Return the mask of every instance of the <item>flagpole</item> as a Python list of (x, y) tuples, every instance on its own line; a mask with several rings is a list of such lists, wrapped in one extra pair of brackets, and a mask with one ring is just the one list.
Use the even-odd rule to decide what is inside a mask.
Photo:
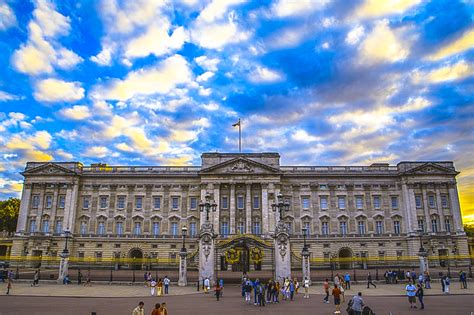
[(241, 121), (239, 117), (239, 153), (243, 152), (241, 150)]

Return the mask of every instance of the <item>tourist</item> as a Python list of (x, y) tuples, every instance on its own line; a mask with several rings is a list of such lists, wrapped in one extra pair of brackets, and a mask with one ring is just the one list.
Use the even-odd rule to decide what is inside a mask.
[(334, 285), (337, 285), (339, 288), (340, 284), (340, 279), (339, 274), (336, 274), (334, 278)]
[(323, 300), (325, 304), (329, 303), (329, 280), (327, 279), (325, 279), (325, 282), (323, 284), (324, 291), (326, 295), (324, 299)]
[(415, 272), (413, 268), (410, 274), (411, 279), (413, 283), (414, 285), (417, 278), (416, 272)]
[(444, 292), (445, 294), (449, 294), (450, 279), (448, 275), (446, 277), (445, 275), (444, 282)]
[(148, 279), (148, 274), (146, 271), (144, 274), (144, 285), (146, 288), (149, 284)]
[(146, 314), (144, 312), (144, 302), (140, 301), (137, 307), (133, 310), (132, 315), (142, 315)]
[(290, 298), (291, 301), (293, 301), (295, 292), (296, 291), (296, 287), (294, 282), (293, 281), (289, 281), (289, 286), (288, 286)]
[(169, 294), (169, 290), (170, 280), (167, 275), (166, 275), (163, 281), (164, 285), (164, 292), (165, 294)]
[(69, 276), (70, 275), (65, 275), (63, 279), (63, 284), (66, 285), (71, 284), (71, 282)]
[(260, 283), (257, 288), (258, 292), (257, 299), (259, 307), (260, 306), (265, 306), (265, 288), (263, 283)]
[(160, 314), (163, 315), (168, 315), (168, 310), (165, 302), (163, 302), (160, 307)]
[(219, 280), (219, 284), (221, 289), (220, 293), (220, 297), (224, 296), (223, 295), (224, 284), (224, 280), (222, 278)]
[(340, 314), (340, 305), (341, 301), (340, 299), (341, 295), (341, 291), (338, 285), (334, 285), (334, 289), (332, 290), (332, 294), (334, 297), (334, 301), (335, 307), (336, 309), (335, 314)]
[(12, 285), (13, 281), (11, 277), (8, 277), (7, 282), (7, 290), (6, 294), (9, 295), (12, 288)]
[(250, 280), (246, 280), (244, 287), (245, 301), (248, 303), (246, 304), (251, 304), (251, 295), (252, 285)]
[(419, 277), (418, 275), (418, 284), (419, 284), (423, 285), (424, 281), (424, 277), (423, 274), (420, 273)]
[(259, 283), (260, 285), (259, 279), (257, 279), (253, 282), (254, 298), (254, 305), (257, 306), (258, 304), (258, 289)]
[(349, 303), (350, 308), (351, 308), (354, 313), (354, 315), (362, 315), (363, 305), (364, 307), (364, 302), (362, 298), (362, 293), (360, 292), (359, 291), (357, 296), (356, 294), (351, 300)]
[(157, 296), (162, 296), (163, 294), (163, 282), (161, 278), (159, 278), (159, 279), (156, 286), (157, 288)]
[(78, 281), (78, 285), (81, 285), (82, 283), (82, 278), (83, 276), (79, 268), (78, 271), (78, 278), (77, 276)]
[(278, 280), (275, 285), (274, 292), (274, 303), (279, 303), (280, 286), (280, 284)]
[(369, 289), (369, 285), (375, 286), (373, 287), (376, 288), (376, 285), (373, 283), (371, 274), (369, 271), (367, 278), (367, 289)]
[(346, 284), (346, 289), (349, 290), (350, 290), (350, 286), (351, 278), (349, 272), (346, 272), (345, 277), (344, 275), (344, 280)]
[(411, 280), (411, 274), (409, 270), (408, 272), (407, 270), (406, 275), (407, 282), (410, 282)]
[(219, 282), (217, 280), (215, 287), (215, 295), (218, 302), (219, 300), (221, 291), (221, 287)]
[(153, 278), (150, 283), (150, 290), (151, 296), (155, 296), (156, 292), (156, 289), (157, 283)]
[(467, 276), (465, 272), (464, 271), (460, 271), (459, 274), (460, 279), (460, 283), (461, 289), (467, 289)]
[[(161, 315), (160, 304), (161, 303), (157, 303), (156, 302), (155, 307), (152, 312), (151, 315)], [(155, 282), (156, 284), (156, 281)]]
[(416, 305), (416, 292), (417, 290), (414, 284), (410, 282), (411, 283), (408, 283), (406, 287), (406, 291), (408, 298), (408, 300), (410, 304), (410, 308), (417, 308)]
[(389, 271), (386, 270), (384, 274), (384, 276), (386, 284), (389, 284)]
[(305, 293), (304, 298), (309, 298), (309, 292), (310, 280), (306, 277), (304, 280), (303, 287), (304, 285), (304, 291)]
[(86, 286), (91, 287), (91, 280), (90, 273), (88, 273), (86, 278), (86, 282), (84, 283), (84, 287)]
[(431, 289), (431, 283), (430, 285), (431, 280), (430, 275), (428, 271), (425, 271), (425, 288), (427, 289)]
[(424, 309), (424, 301), (423, 303), (424, 292), (422, 284), (418, 284), (417, 287), (418, 288), (415, 295), (417, 296), (421, 306), (420, 309)]
[(439, 272), (439, 274), (441, 286), (442, 293), (445, 293), (445, 277), (442, 272)]
[(39, 279), (40, 273), (39, 269), (37, 270), (36, 270), (33, 277), (33, 281), (31, 285), (32, 286), (40, 285), (39, 284)]
[(300, 285), (297, 279), (298, 278), (294, 278), (295, 292), (295, 294), (298, 294), (298, 292)]
[(205, 294), (208, 294), (210, 289), (210, 281), (208, 277), (207, 276), (204, 280), (204, 290)]

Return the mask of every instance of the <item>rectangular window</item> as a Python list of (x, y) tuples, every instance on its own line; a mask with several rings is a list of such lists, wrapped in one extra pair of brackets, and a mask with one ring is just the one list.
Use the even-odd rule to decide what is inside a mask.
[(81, 235), (83, 235), (87, 234), (87, 223), (85, 222), (81, 222), (80, 231)]
[(135, 198), (135, 209), (142, 209), (142, 207), (143, 197), (139, 196), (138, 196), (136, 197)]
[(328, 222), (322, 222), (322, 235), (328, 235), (329, 233), (329, 227)]
[(90, 203), (90, 197), (88, 196), (84, 196), (83, 199), (83, 209), (89, 209)]
[(380, 209), (380, 196), (373, 196), (373, 203), (374, 209)]
[(451, 232), (451, 225), (450, 220), (449, 218), (445, 218), (445, 226), (446, 232)]
[(64, 209), (65, 207), (65, 197), (64, 195), (60, 195), (59, 197), (59, 201), (58, 206), (60, 209)]
[(292, 222), (288, 222), (287, 224), (288, 226), (289, 234), (293, 234), (293, 226)]
[(191, 197), (190, 200), (190, 209), (192, 210), (196, 210), (197, 208), (197, 198), (195, 197)]
[(178, 210), (179, 208), (179, 197), (172, 197), (172, 209), (174, 210)]
[(311, 233), (311, 226), (310, 222), (304, 222), (303, 224), (303, 228), (307, 231), (305, 232), (308, 237)]
[(260, 207), (260, 198), (258, 196), (254, 196), (253, 199), (253, 209), (259, 209)]
[(221, 222), (221, 233), (223, 236), (227, 236), (229, 233), (228, 223), (226, 222)]
[(401, 229), (400, 226), (400, 221), (396, 221), (392, 222), (394, 223), (394, 233), (396, 234), (400, 234)]
[(422, 208), (422, 199), (421, 195), (417, 195), (416, 194), (415, 199), (416, 208)]
[(446, 195), (442, 195), (441, 198), (442, 207), (445, 208), (449, 207), (448, 206), (448, 196)]
[(422, 230), (420, 231), (425, 232), (424, 221), (422, 218), (418, 218), (417, 223), (418, 221), (418, 230)]
[(379, 251), (378, 255), (379, 257), (379, 261), (385, 261), (385, 252), (383, 251)]
[(364, 235), (366, 233), (365, 226), (365, 222), (363, 221), (358, 221), (358, 231), (360, 235)]
[(302, 200), (302, 209), (305, 210), (309, 210), (310, 208), (310, 198), (307, 196), (303, 196), (301, 200)]
[(43, 228), (43, 233), (49, 233), (49, 221), (50, 220), (47, 219), (43, 220), (42, 224)]
[(431, 221), (432, 227), (432, 231), (433, 233), (437, 233), (438, 231), (438, 223), (437, 219), (432, 219)]
[(102, 252), (95, 252), (95, 257), (97, 261), (101, 261), (102, 259)]
[(154, 236), (158, 236), (160, 233), (160, 222), (153, 222), (153, 224), (152, 231)]
[(117, 222), (116, 225), (116, 234), (118, 235), (122, 235), (123, 233), (123, 223), (121, 222)]
[(135, 222), (134, 230), (134, 234), (138, 236), (139, 235), (141, 235), (141, 222)]
[(197, 227), (196, 222), (191, 222), (190, 225), (189, 234), (190, 232), (190, 237), (195, 237), (197, 234)]
[(171, 235), (176, 236), (178, 235), (178, 224), (177, 222), (173, 222), (171, 225)]
[(244, 197), (243, 195), (239, 195), (238, 197), (237, 195), (237, 209), (242, 210), (240, 209), (244, 209)]
[(108, 197), (106, 196), (100, 196), (100, 209), (104, 209), (107, 208), (108, 204)]
[(320, 199), (320, 206), (321, 210), (327, 210), (328, 208), (328, 201), (327, 196), (321, 196)]
[(55, 229), (55, 233), (58, 234), (62, 233), (62, 222), (64, 221), (60, 220), (57, 220), (56, 223)]
[(429, 195), (428, 198), (428, 203), (430, 208), (434, 208), (435, 206), (435, 199), (434, 195)]
[(161, 197), (154, 197), (153, 202), (154, 200), (153, 207), (154, 205), (154, 209), (161, 209)]
[(47, 195), (45, 201), (45, 207), (47, 208), (51, 208), (52, 206), (52, 202), (53, 196), (51, 195)]
[(383, 221), (376, 221), (376, 233), (379, 234), (383, 234)]
[(39, 207), (40, 197), (39, 195), (33, 195), (32, 198), (32, 208), (37, 208)]
[(241, 234), (244, 234), (245, 232), (245, 226), (243, 222), (241, 220), (237, 225), (237, 232)]
[(125, 196), (118, 196), (117, 201), (117, 209), (124, 209), (125, 207)]
[(342, 235), (346, 235), (347, 233), (347, 224), (344, 220), (343, 222), (340, 222), (340, 232)]
[(391, 208), (394, 209), (398, 209), (398, 197), (394, 196), (392, 196), (391, 199)]
[(104, 235), (105, 233), (105, 223), (103, 222), (99, 222), (98, 225), (98, 232), (97, 230), (98, 235)]
[(36, 220), (31, 220), (30, 222), (30, 226), (29, 230), (31, 234), (32, 233), (36, 232)]
[(361, 210), (359, 209), (363, 209), (363, 197), (361, 196), (356, 196), (356, 209)]
[(345, 202), (346, 200), (344, 196), (339, 196), (338, 199), (338, 206), (340, 210), (344, 210), (346, 207), (346, 202)]
[(253, 234), (258, 235), (262, 234), (261, 233), (260, 226), (260, 222), (254, 222), (253, 225)]
[(227, 196), (223, 196), (222, 199), (222, 209), (228, 209), (228, 198)]

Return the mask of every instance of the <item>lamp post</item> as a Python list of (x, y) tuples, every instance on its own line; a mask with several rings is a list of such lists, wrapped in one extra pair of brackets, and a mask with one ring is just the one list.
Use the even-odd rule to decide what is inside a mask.
[(423, 244), (422, 235), (423, 237), (423, 229), (419, 228), (421, 229), (418, 229), (418, 232), (420, 240), (420, 246), (418, 254), (419, 258), (419, 262), (420, 274), (422, 274), (426, 271), (428, 271), (428, 262), (427, 258), (428, 254), (426, 250), (424, 249)]
[(186, 262), (187, 250), (185, 246), (185, 240), (187, 232), (187, 227), (183, 225), (182, 230), (182, 246), (179, 256), (180, 254), (179, 271), (179, 275), (178, 286), (186, 286), (187, 284), (187, 266)]
[(288, 201), (283, 199), (283, 194), (282, 196), (281, 191), (277, 196), (277, 202), (271, 205), (273, 212), (279, 212), (279, 221), (282, 221), (283, 219), (283, 212), (285, 211), (289, 211), (290, 205)]
[(211, 197), (209, 193), (206, 193), (205, 197), (205, 201), (201, 201), (200, 205), (199, 203), (200, 211), (201, 212), (206, 212), (206, 222), (209, 222), (209, 212), (216, 212), (217, 208), (217, 203), (216, 205), (215, 201), (211, 201)]
[(306, 243), (306, 238), (308, 231), (307, 227), (303, 227), (302, 229), (304, 244), (303, 242), (302, 257), (302, 265), (303, 281), (307, 279), (311, 282), (310, 271), (310, 261), (309, 256), (310, 258), (310, 253)]
[(71, 233), (68, 228), (67, 230), (62, 231), (64, 232), (65, 240), (65, 246), (61, 254), (58, 255), (61, 257), (60, 263), (59, 274), (57, 281), (58, 284), (62, 284), (64, 280), (64, 279), (68, 274), (68, 268), (69, 256), (68, 243), (68, 239)]

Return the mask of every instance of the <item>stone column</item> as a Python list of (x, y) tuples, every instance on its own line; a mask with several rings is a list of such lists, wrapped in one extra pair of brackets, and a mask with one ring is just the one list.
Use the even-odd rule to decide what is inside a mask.
[(425, 218), (426, 226), (426, 232), (430, 233), (431, 231), (432, 233), (431, 223), (431, 219), (429, 211), (427, 196), (426, 191), (426, 185), (422, 185), (423, 206), (424, 210), (423, 208)]
[(289, 238), (289, 230), (287, 225), (283, 221), (279, 221), (276, 227), (274, 237), (274, 250), (275, 272), (275, 280), (283, 284), (284, 278), (291, 278), (291, 252)]
[(310, 282), (311, 284), (310, 265), (310, 254), (308, 250), (307, 249), (303, 249), (302, 254), (302, 269), (303, 279), (302, 283), (304, 283), (304, 280), (307, 278)]
[(435, 188), (436, 194), (436, 204), (438, 213), (440, 217), (440, 231), (442, 232), (446, 232), (445, 221), (444, 210), (442, 206), (441, 195), (438, 183)]
[(213, 222), (215, 230), (215, 231), (219, 232), (220, 211), (220, 185), (216, 183), (214, 184), (213, 185), (213, 192), (214, 196), (213, 199), (217, 206), (216, 212), (214, 213), (213, 214)]
[(230, 202), (229, 206), (230, 212), (230, 234), (235, 234), (235, 209), (235, 184), (230, 184)]
[(64, 277), (67, 275), (68, 275), (68, 270), (69, 254), (68, 252), (64, 253), (64, 252), (59, 255), (61, 257), (59, 273), (59, 278), (58, 276), (57, 283), (59, 284), (63, 284)]
[(261, 202), (262, 212), (262, 231), (263, 235), (267, 235), (269, 231), (269, 219), (270, 221), (269, 213), (268, 192), (267, 184), (262, 184)]
[(181, 250), (179, 256), (180, 254), (179, 271), (179, 275), (178, 286), (187, 286), (187, 260), (186, 262), (187, 253), (185, 250)]
[(451, 209), (453, 217), (454, 228), (455, 228), (456, 233), (463, 233), (463, 228), (461, 214), (459, 201), (458, 192), (457, 188), (456, 183), (450, 183), (449, 188), (449, 198), (451, 205)]
[(251, 194), (251, 184), (246, 183), (246, 201), (245, 205), (246, 213), (246, 232), (247, 234), (251, 234), (252, 232), (251, 224), (252, 220), (252, 213)]
[(215, 268), (214, 264), (215, 256), (215, 251), (214, 242), (215, 236), (212, 224), (208, 221), (201, 225), (199, 244), (199, 279), (200, 283), (207, 278), (211, 281), (211, 285), (215, 279), (215, 274), (214, 276)]
[(407, 235), (416, 235), (417, 224), (416, 209), (414, 191), (412, 187), (408, 188), (408, 184), (404, 183), (402, 185), (403, 206), (403, 210), (406, 224), (405, 223)]
[(31, 195), (32, 185), (30, 184), (25, 183), (23, 187), (22, 195), (21, 199), (19, 215), (18, 220), (17, 227), (16, 231), (19, 233), (25, 233), (26, 229), (28, 213), (30, 206)]
[(74, 180), (72, 187), (68, 187), (66, 195), (64, 215), (64, 225), (63, 229), (69, 229), (74, 234), (74, 228), (75, 216), (77, 209), (78, 192), (79, 188), (79, 184), (78, 180)]

